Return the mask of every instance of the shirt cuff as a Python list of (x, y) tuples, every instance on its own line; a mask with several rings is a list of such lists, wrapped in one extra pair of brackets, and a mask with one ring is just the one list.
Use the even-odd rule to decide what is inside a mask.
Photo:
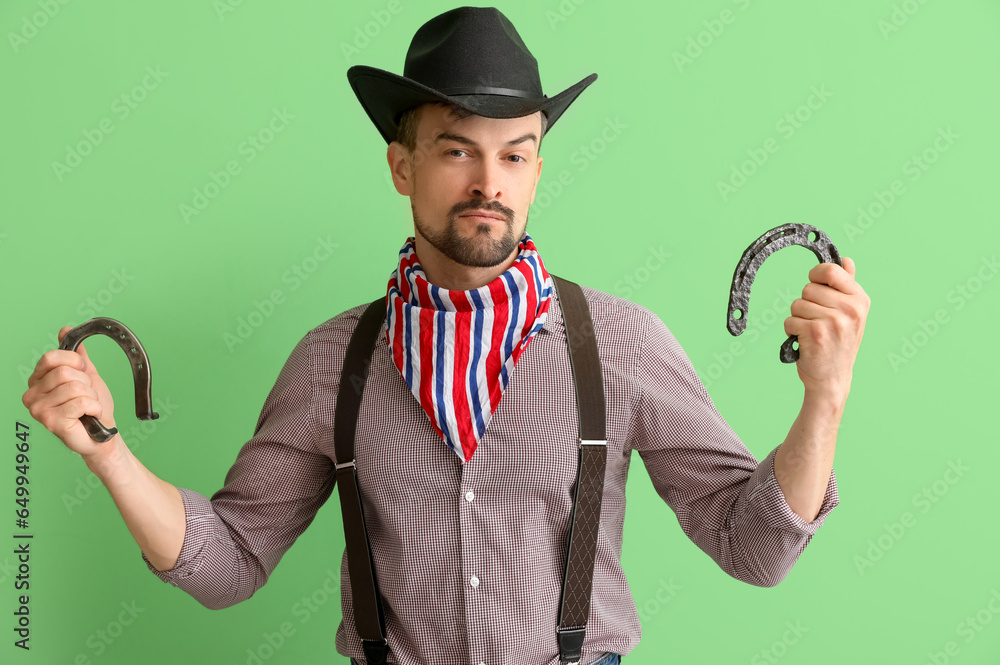
[(759, 464), (749, 480), (749, 501), (762, 516), (766, 523), (780, 529), (805, 535), (813, 535), (823, 523), (827, 515), (839, 502), (835, 473), (832, 469), (823, 501), (817, 516), (812, 522), (808, 522), (790, 509), (774, 473), (774, 459), (780, 444)]
[(185, 514), (185, 534), (181, 550), (177, 561), (173, 568), (165, 571), (156, 570), (143, 552), (142, 557), (150, 571), (163, 581), (177, 587), (178, 583), (196, 573), (200, 564), (198, 557), (212, 536), (214, 523), (216, 516), (209, 499), (198, 492), (182, 488), (178, 488), (182, 498)]

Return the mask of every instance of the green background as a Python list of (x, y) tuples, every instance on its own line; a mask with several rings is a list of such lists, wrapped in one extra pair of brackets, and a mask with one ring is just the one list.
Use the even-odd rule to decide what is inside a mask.
[[(990, 267), (1000, 244), (997, 209), (1000, 6), (987, 0), (811, 3), (772, 0), (654, 3), (553, 0), (500, 4), (539, 61), (544, 88), (551, 96), (593, 72), (600, 74), (544, 140), (542, 185), (528, 227), (550, 271), (645, 305), (660, 315), (684, 348), (723, 415), (758, 459), (783, 440), (801, 405), (802, 386), (793, 369), (776, 359), (788, 306), (771, 307), (783, 291), (798, 297), (816, 258), (804, 248), (782, 251), (757, 275), (746, 334), (734, 340), (723, 326), (730, 282), (741, 252), (763, 231), (791, 220), (818, 225), (857, 266), (857, 279), (873, 300), (834, 460), (842, 500), (782, 585), (765, 590), (734, 581), (686, 538), (638, 464), (629, 484), (623, 560), (642, 620), (643, 638), (626, 663), (999, 663), (1000, 635), (995, 519), (996, 411), (998, 281)], [(407, 44), (419, 25), (452, 5), (433, 2), (330, 2), (51, 3), (13, 0), (0, 4), (3, 158), (0, 162), (0, 253), (4, 301), (0, 518), (0, 621), (3, 663), (188, 663), (242, 664), (288, 621), (295, 631), (265, 663), (341, 662), (332, 643), (340, 617), (339, 595), (320, 591), (343, 548), (336, 493), (252, 600), (216, 613), (150, 575), (104, 487), (20, 403), (27, 375), (60, 329), (103, 314), (126, 322), (150, 352), (162, 419), (141, 429), (131, 413), (131, 375), (116, 345), (96, 338), (86, 345), (118, 400), (117, 423), (143, 463), (165, 480), (210, 495), (218, 489), (289, 352), (308, 329), (383, 292), (399, 248), (412, 229), (408, 203), (388, 182), (384, 144), (345, 81), (347, 66), (363, 63), (401, 73)], [(31, 652), (13, 648), (14, 424), (31, 423)], [(180, 211), (232, 159), (241, 169), (203, 211), (185, 221)], [(240, 345), (225, 340), (276, 289), (282, 301)], [(294, 116), (251, 161), (243, 142), (268, 126), (276, 109)], [(117, 621), (124, 601), (144, 610), (98, 654), (99, 634)], [(89, 135), (102, 137), (69, 173), (53, 167)], [(777, 147), (759, 167), (744, 163), (771, 138)], [(737, 168), (752, 173), (728, 195), (719, 190)], [(312, 263), (320, 238), (339, 245), (329, 259)], [(880, 214), (859, 225), (859, 207), (874, 210), (891, 198)], [(302, 622), (302, 598), (322, 599)], [(646, 262), (657, 251), (671, 256), (651, 271)], [(807, 631), (790, 644), (789, 624)], [(144, 96), (130, 109), (122, 97)]]

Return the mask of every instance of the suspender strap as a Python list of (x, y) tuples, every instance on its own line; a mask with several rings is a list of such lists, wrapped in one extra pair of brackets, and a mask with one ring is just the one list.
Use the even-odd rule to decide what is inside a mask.
[[(580, 661), (589, 612), (606, 463), (606, 415), (602, 376), (593, 325), (583, 292), (577, 284), (552, 275), (563, 314), (575, 386), (580, 434), (577, 478), (574, 487), (567, 550), (567, 557), (561, 592), (557, 633), (561, 662), (570, 665)], [(368, 305), (351, 337), (342, 369), (334, 419), (337, 482), (342, 509), (356, 629), (362, 640), (367, 665), (386, 665), (388, 652), (384, 617), (356, 474), (354, 448), (357, 419), (371, 356), (386, 314), (386, 300), (382, 297)]]
[(579, 663), (589, 616), (593, 575), (607, 456), (606, 433), (606, 411), (602, 375), (593, 323), (585, 297), (578, 285), (553, 275), (566, 329), (576, 394), (580, 435), (578, 472), (574, 492), (574, 506), (571, 514), (566, 563), (561, 594), (557, 632), (561, 664)]
[(356, 423), (371, 356), (380, 330), (386, 316), (386, 302), (384, 297), (371, 303), (362, 316), (350, 340), (342, 368), (334, 417), (334, 435), (336, 460), (336, 478), (342, 510), (356, 628), (361, 637), (367, 665), (386, 665), (388, 652), (384, 617), (357, 479), (354, 451)]

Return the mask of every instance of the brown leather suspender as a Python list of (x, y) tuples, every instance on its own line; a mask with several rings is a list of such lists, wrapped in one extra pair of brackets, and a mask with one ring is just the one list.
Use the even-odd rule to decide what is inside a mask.
[[(578, 472), (574, 488), (565, 568), (556, 630), (562, 664), (574, 665), (580, 660), (590, 608), (593, 574), (606, 464), (606, 415), (602, 376), (593, 324), (585, 297), (577, 284), (552, 275), (563, 315), (574, 379), (580, 432)], [(342, 369), (334, 419), (336, 478), (342, 509), (356, 629), (362, 640), (367, 665), (386, 665), (388, 652), (384, 617), (357, 479), (354, 452), (356, 425), (371, 356), (386, 313), (385, 298), (379, 298), (367, 307), (350, 339)]]
[(605, 402), (602, 376), (593, 324), (585, 297), (577, 284), (553, 276), (562, 309), (569, 349), (576, 394), (579, 426), (579, 457), (577, 477), (574, 489), (574, 505), (571, 513), (566, 565), (562, 588), (557, 633), (562, 663), (579, 662), (589, 613), (607, 455)]
[(363, 642), (363, 647), (368, 665), (385, 665), (388, 649), (385, 637), (385, 620), (375, 574), (375, 570), (358, 486), (354, 453), (354, 445), (357, 417), (372, 352), (386, 314), (386, 300), (382, 298), (371, 303), (362, 316), (350, 339), (342, 369), (334, 417), (334, 432), (336, 463), (336, 479), (341, 503), (356, 628)]

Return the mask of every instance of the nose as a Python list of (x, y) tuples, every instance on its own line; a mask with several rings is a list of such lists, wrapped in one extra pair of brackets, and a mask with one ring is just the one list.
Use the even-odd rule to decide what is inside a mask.
[(473, 197), (486, 199), (488, 201), (498, 199), (502, 196), (502, 184), (500, 178), (499, 167), (484, 160), (475, 170), (472, 181), (469, 186), (469, 192)]

